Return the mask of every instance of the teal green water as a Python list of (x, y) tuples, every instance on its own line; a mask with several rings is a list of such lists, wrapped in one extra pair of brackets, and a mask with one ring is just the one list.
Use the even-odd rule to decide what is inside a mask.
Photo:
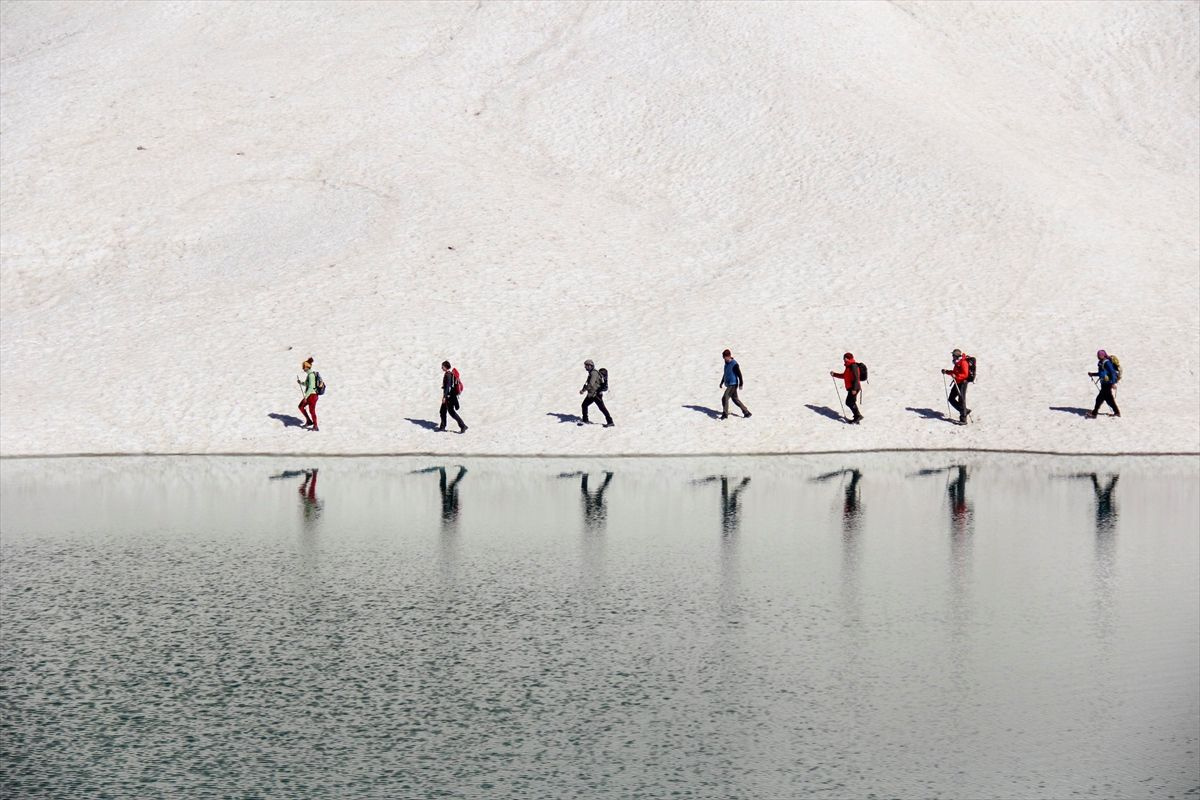
[(945, 455), (702, 460), (517, 461), (165, 459), (0, 462), (0, 797), (637, 797), (1186, 797), (1200, 788), (1200, 470), (1195, 459), (1022, 460)]

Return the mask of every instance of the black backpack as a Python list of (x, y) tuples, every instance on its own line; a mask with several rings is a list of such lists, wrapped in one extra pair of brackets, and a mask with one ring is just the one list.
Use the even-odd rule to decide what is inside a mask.
[(975, 382), (976, 376), (976, 359), (972, 356), (964, 356), (967, 361), (969, 370), (968, 373), (967, 382), (971, 383)]
[(323, 395), (326, 390), (326, 385), (321, 377), (320, 373), (314, 371), (316, 378), (315, 386), (317, 395)]
[(856, 366), (858, 367), (858, 378), (860, 382), (868, 382), (868, 368), (866, 364), (862, 362), (856, 362)]
[(606, 368), (599, 368), (600, 382), (599, 392), (605, 392), (609, 390), (608, 372)]

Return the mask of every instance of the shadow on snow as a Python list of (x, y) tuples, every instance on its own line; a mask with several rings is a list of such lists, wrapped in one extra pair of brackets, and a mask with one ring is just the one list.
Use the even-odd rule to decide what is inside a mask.
[(946, 421), (950, 423), (955, 421), (950, 419), (941, 411), (929, 408), (924, 408), (906, 407), (905, 410), (917, 414), (925, 419)]
[(826, 406), (819, 406), (812, 404), (806, 404), (806, 408), (822, 416), (839, 422), (846, 423), (845, 417), (836, 411)]
[(682, 408), (696, 411), (704, 414), (712, 419), (720, 419), (720, 412), (714, 409), (698, 405), (683, 405)]
[(583, 422), (582, 417), (576, 414), (556, 412), (547, 412), (547, 416), (555, 417), (561, 423), (571, 423), (582, 424)]

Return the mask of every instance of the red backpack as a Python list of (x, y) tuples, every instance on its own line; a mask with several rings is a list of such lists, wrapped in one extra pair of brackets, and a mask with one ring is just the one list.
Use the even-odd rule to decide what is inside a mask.
[(452, 369), (452, 373), (454, 380), (454, 390), (455, 394), (462, 394), (464, 391), (464, 386), (462, 382), (457, 368)]

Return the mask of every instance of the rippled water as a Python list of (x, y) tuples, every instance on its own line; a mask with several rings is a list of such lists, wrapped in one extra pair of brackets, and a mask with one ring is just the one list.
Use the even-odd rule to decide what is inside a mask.
[(1082, 460), (880, 455), (781, 459), (437, 462), (401, 460), (150, 459), (4, 462), (0, 466), (0, 719), (0, 797), (1069, 797), (1182, 797), (1200, 792), (1200, 466), (1195, 459)]

